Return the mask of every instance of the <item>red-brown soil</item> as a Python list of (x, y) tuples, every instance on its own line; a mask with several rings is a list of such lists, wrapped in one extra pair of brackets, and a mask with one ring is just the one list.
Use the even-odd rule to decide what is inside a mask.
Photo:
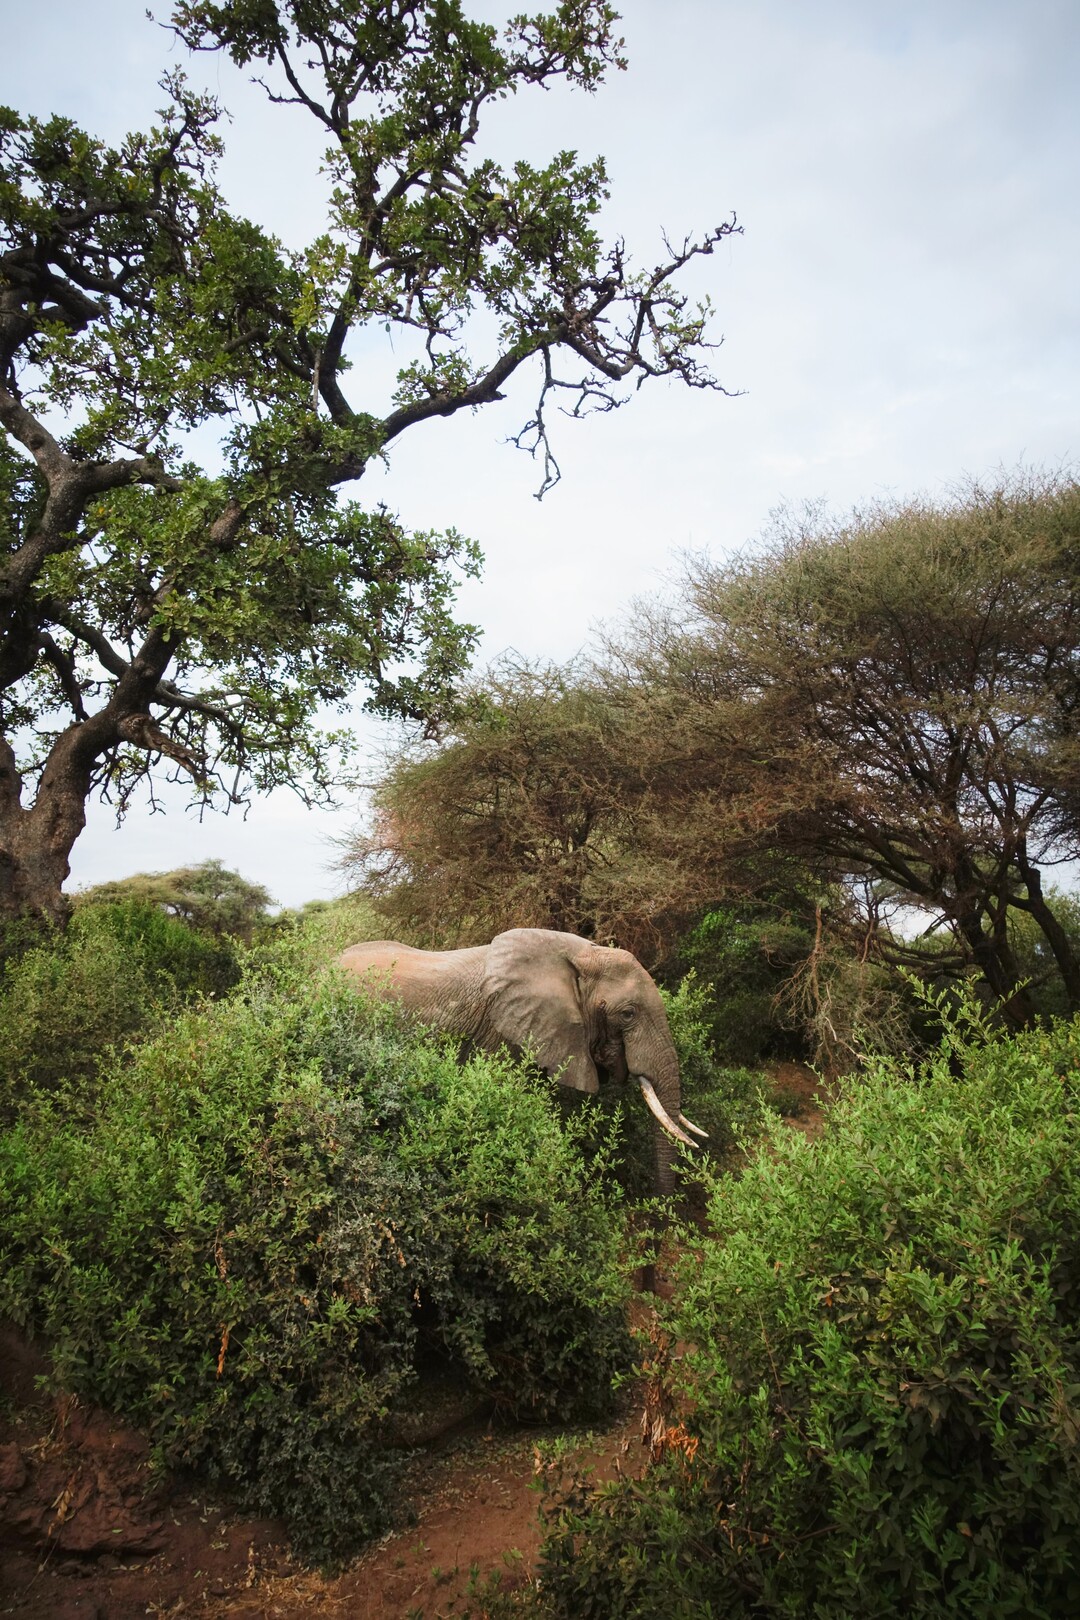
[[(242, 1518), (185, 1481), (152, 1475), (146, 1441), (125, 1426), (69, 1397), (44, 1399), (35, 1392), (34, 1375), (44, 1369), (39, 1355), (13, 1332), (0, 1330), (0, 1388), (6, 1401), (0, 1425), (0, 1614), (24, 1620), (131, 1620), (148, 1614), (198, 1620), (282, 1620), (314, 1615), (352, 1620), (429, 1620), (462, 1612), (467, 1589), (498, 1574), (505, 1586), (525, 1580), (539, 1543), (536, 1446), (541, 1431), (490, 1430), (481, 1424), (418, 1457), (406, 1487), (416, 1521), (387, 1536), (337, 1578), (327, 1578), (290, 1560), (283, 1527), (274, 1521)], [(599, 1478), (644, 1466), (640, 1413), (635, 1411), (605, 1434), (581, 1439), (581, 1463)]]
[(812, 1140), (820, 1134), (824, 1126), (823, 1106), (831, 1100), (835, 1086), (803, 1064), (791, 1061), (780, 1061), (769, 1066), (769, 1078), (777, 1094), (785, 1104), (783, 1115), (785, 1124)]

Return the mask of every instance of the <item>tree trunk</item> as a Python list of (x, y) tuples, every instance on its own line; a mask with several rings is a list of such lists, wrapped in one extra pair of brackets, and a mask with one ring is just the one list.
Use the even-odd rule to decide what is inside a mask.
[(1028, 1027), (1035, 1021), (1035, 1007), (1027, 988), (1018, 988), (1019, 973), (1014, 959), (1005, 940), (987, 932), (983, 928), (981, 911), (971, 910), (963, 913), (956, 919), (958, 927), (970, 950), (972, 959), (981, 972), (986, 983), (998, 999), (1003, 1017), (1016, 1028)]
[(57, 740), (43, 773), (33, 805), (26, 809), (20, 802), (21, 783), (10, 747), (0, 742), (0, 924), (24, 917), (37, 918), (63, 927), (71, 910), (62, 888), (70, 872), (70, 853), (85, 824), (85, 801), (89, 791), (92, 763), (77, 727)]
[[(70, 904), (62, 890), (70, 870), (70, 852), (85, 821), (84, 814), (43, 815), (37, 805), (33, 810), (20, 812), (19, 822), (14, 828), (4, 827), (0, 832), (0, 924), (22, 917), (38, 918), (61, 926), (65, 924), (70, 913)], [(77, 807), (82, 811), (81, 799)]]
[(1080, 964), (1069, 937), (1044, 897), (1040, 872), (1021, 854), (1018, 859), (1018, 866), (1028, 892), (1027, 909), (1042, 932), (1054, 956), (1066, 993), (1070, 1012), (1080, 1011)]

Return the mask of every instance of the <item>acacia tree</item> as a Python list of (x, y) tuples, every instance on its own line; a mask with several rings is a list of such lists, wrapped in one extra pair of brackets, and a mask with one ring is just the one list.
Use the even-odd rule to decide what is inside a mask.
[[(90, 793), (100, 788), (123, 809), (157, 765), (229, 800), (285, 782), (314, 798), (332, 789), (335, 734), (316, 725), (319, 707), (342, 705), (358, 681), (375, 709), (429, 722), (439, 717), (468, 655), (473, 632), (452, 619), (453, 569), (475, 570), (476, 551), (457, 534), (408, 534), (391, 514), (339, 498), (411, 426), (495, 402), (520, 368), (538, 369), (536, 403), (518, 441), (542, 459), (544, 489), (559, 475), (547, 434), (553, 399), (575, 417), (621, 404), (625, 385), (671, 375), (694, 387), (719, 386), (704, 368), (706, 306), (691, 307), (675, 285), (679, 270), (735, 228), (733, 221), (672, 250), (663, 265), (635, 274), (620, 244), (605, 250), (592, 224), (606, 192), (604, 167), (561, 152), (548, 167), (502, 166), (474, 152), (484, 112), (502, 96), (561, 79), (591, 91), (619, 57), (612, 9), (598, 0), (573, 0), (498, 30), (467, 18), (458, 0), (344, 0), (214, 4), (181, 0), (172, 22), (186, 45), (262, 66), (271, 100), (298, 104), (326, 131), (331, 191), (325, 230), (306, 250), (288, 252), (256, 225), (229, 212), (215, 184), (217, 105), (173, 77), (159, 127), (111, 151), (64, 119), (0, 118), (0, 526), (0, 913), (64, 914), (61, 887)], [(390, 399), (372, 400), (348, 379), (350, 341), (373, 322), (414, 340)], [(218, 427), (222, 465), (211, 471), (190, 460), (191, 430)]]
[[(531, 666), (507, 659), (467, 691), (451, 726), (437, 744), (419, 741), (401, 748), (372, 794), (372, 829), (350, 840), (341, 866), (373, 893), (397, 930), (419, 943), (478, 943), (514, 926), (547, 927), (603, 938), (614, 932), (626, 943), (627, 908), (637, 925), (643, 908), (637, 894), (626, 908), (627, 865), (642, 788), (622, 717), (581, 669)], [(632, 927), (633, 944), (640, 945), (641, 926)]]
[(416, 944), (483, 942), (502, 929), (519, 926), (563, 929), (628, 947), (650, 966), (668, 957), (680, 933), (711, 903), (767, 889), (774, 911), (804, 903), (800, 868), (758, 844), (763, 817), (741, 827), (737, 846), (720, 848), (714, 836), (721, 818), (731, 827), (748, 791), (728, 774), (718, 782), (717, 750), (700, 705), (690, 712), (683, 693), (635, 681), (627, 671), (584, 663), (536, 666), (505, 659), (470, 684), (441, 737), (403, 742), (371, 792), (369, 826), (346, 841), (341, 867), (371, 895), (395, 931)]
[(719, 566), (702, 559), (691, 568), (684, 599), (673, 614), (654, 614), (616, 664), (619, 679), (650, 693), (670, 742), (698, 771), (699, 789), (671, 806), (670, 822), (698, 876), (718, 884), (725, 863), (755, 851), (792, 856), (816, 869), (823, 883), (841, 883), (867, 949), (901, 961), (948, 966), (946, 955), (882, 924), (881, 905), (901, 903), (952, 938), (954, 963), (975, 965), (1010, 1017), (1022, 1022), (1033, 1014), (1010, 940), (1010, 918), (1024, 912), (1042, 934), (1072, 1009), (1080, 1008), (1080, 964), (1072, 935), (1045, 890), (1044, 870), (1080, 857), (1075, 785), (1080, 751), (1080, 484), (1032, 480), (989, 491), (974, 489), (950, 508), (911, 503), (861, 514), (847, 525), (791, 524), (759, 555)]
[(194, 929), (220, 939), (227, 936), (250, 942), (259, 924), (264, 922), (273, 899), (267, 888), (243, 878), (240, 873), (226, 868), (220, 860), (210, 859), (194, 866), (177, 868), (167, 872), (141, 873), (81, 890), (76, 900), (79, 905), (96, 905), (135, 900), (156, 907)]

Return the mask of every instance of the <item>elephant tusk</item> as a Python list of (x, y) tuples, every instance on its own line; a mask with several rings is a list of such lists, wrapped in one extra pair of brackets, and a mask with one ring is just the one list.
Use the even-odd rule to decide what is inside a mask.
[(667, 1133), (675, 1139), (690, 1147), (696, 1146), (693, 1139), (674, 1123), (664, 1109), (651, 1082), (643, 1076), (636, 1076), (650, 1110)]
[(689, 1120), (685, 1115), (680, 1112), (678, 1116), (679, 1123), (692, 1133), (703, 1139), (708, 1140), (708, 1133)]

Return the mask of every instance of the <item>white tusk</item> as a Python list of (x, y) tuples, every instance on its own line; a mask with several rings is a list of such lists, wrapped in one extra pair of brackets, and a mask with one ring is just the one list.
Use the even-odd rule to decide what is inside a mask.
[(649, 1108), (666, 1132), (675, 1139), (690, 1147), (696, 1146), (692, 1138), (670, 1119), (663, 1107), (651, 1082), (643, 1076), (636, 1076)]
[(688, 1130), (703, 1139), (708, 1139), (708, 1133), (686, 1118), (686, 1116), (680, 1112), (678, 1116), (680, 1124)]

